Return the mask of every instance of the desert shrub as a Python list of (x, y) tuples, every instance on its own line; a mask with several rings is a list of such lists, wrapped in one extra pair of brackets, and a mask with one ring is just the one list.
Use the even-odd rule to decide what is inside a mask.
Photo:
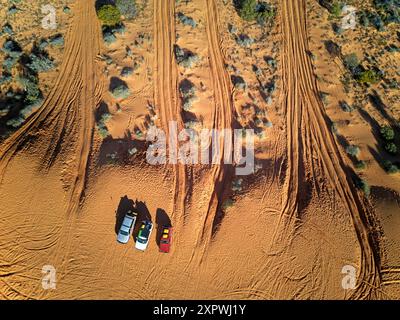
[(117, 39), (113, 32), (110, 29), (106, 28), (108, 29), (103, 30), (103, 39), (106, 44), (110, 44), (115, 42)]
[(116, 87), (112, 90), (112, 94), (115, 98), (119, 98), (123, 99), (127, 98), (130, 94), (130, 91), (127, 85), (123, 85), (123, 84)]
[(12, 15), (16, 14), (19, 10), (15, 5), (13, 5), (10, 7), (9, 8), (7, 12), (8, 15)]
[(247, 84), (244, 79), (240, 76), (232, 75), (231, 78), (231, 80), (233, 84), (236, 89), (241, 90), (243, 91), (247, 89)]
[(180, 12), (178, 12), (177, 15), (178, 20), (184, 25), (191, 26), (193, 28), (194, 28), (198, 25), (197, 24), (193, 18), (189, 17), (184, 14)]
[(126, 83), (123, 81), (115, 77), (114, 76), (111, 80), (109, 89), (113, 96), (118, 99), (124, 99), (128, 97), (131, 93)]
[(235, 34), (237, 31), (237, 27), (229, 23), (228, 26), (228, 32), (232, 34)]
[(6, 23), (3, 27), (0, 33), (0, 35), (6, 34), (11, 35), (13, 35), (13, 30), (12, 26), (8, 23)]
[(115, 2), (116, 6), (122, 15), (127, 19), (132, 19), (136, 17), (137, 13), (137, 8), (136, 1), (134, 0), (116, 0)]
[(336, 57), (340, 57), (341, 55), (341, 47), (337, 44), (334, 42), (330, 40), (326, 40), (328, 41), (324, 41), (324, 44), (326, 49), (330, 55), (330, 56), (334, 58)]
[(25, 92), (25, 98), (24, 100), (27, 104), (32, 105), (36, 105), (40, 103), (41, 102), (42, 94), (39, 88), (38, 83), (38, 79), (35, 77), (31, 75), (25, 75), (21, 76), (17, 76), (17, 81), (23, 89)]
[(2, 64), (3, 67), (5, 71), (10, 72), (11, 70), (16, 64), (18, 60), (18, 58), (12, 57), (11, 56), (7, 56), (4, 60)]
[(350, 156), (357, 157), (359, 155), (360, 151), (359, 147), (354, 145), (350, 145), (346, 147), (346, 153), (350, 155)]
[(11, 74), (7, 73), (8, 72), (3, 72), (2, 76), (0, 78), (0, 85), (8, 83), (12, 81), (12, 77)]
[(383, 167), (386, 172), (390, 174), (394, 174), (399, 172), (400, 171), (399, 167), (391, 162), (392, 161), (387, 160), (383, 162)]
[(199, 58), (198, 56), (189, 50), (181, 48), (177, 45), (175, 45), (174, 48), (175, 55), (178, 65), (182, 66), (185, 68), (191, 68), (194, 64), (198, 62)]
[(196, 91), (196, 89), (194, 85), (190, 80), (186, 79), (185, 79), (180, 82), (179, 86), (179, 90), (181, 95), (182, 103), (182, 107), (185, 111), (189, 111), (191, 108), (193, 104), (197, 99), (195, 95)]
[(398, 151), (396, 144), (392, 142), (387, 142), (384, 147), (387, 152), (391, 154), (396, 155)]
[(387, 141), (389, 141), (393, 140), (395, 136), (395, 132), (394, 131), (390, 126), (386, 125), (387, 126), (382, 126), (380, 129), (380, 133), (383, 139)]
[(336, 124), (336, 122), (332, 122), (331, 127), (331, 131), (335, 134), (339, 133), (338, 132), (337, 122)]
[(183, 103), (182, 108), (186, 111), (190, 111), (192, 108), (194, 102), (198, 101), (198, 98), (195, 96), (191, 96), (184, 99), (183, 98)]
[(8, 126), (15, 128), (17, 128), (21, 126), (25, 120), (23, 117), (19, 116), (12, 118), (7, 121), (6, 124)]
[(232, 199), (228, 199), (224, 201), (222, 205), (222, 209), (225, 210), (229, 208), (234, 206), (234, 201)]
[(249, 47), (254, 43), (254, 39), (245, 34), (240, 34), (239, 36), (235, 35), (235, 40), (238, 45), (242, 47)]
[(354, 53), (350, 53), (352, 54), (345, 55), (343, 59), (343, 64), (344, 62), (345, 67), (351, 71), (355, 70), (359, 65), (360, 63), (356, 54)]
[(107, 138), (105, 137), (109, 136), (109, 132), (107, 127), (106, 124), (111, 118), (112, 117), (110, 113), (107, 112), (102, 114), (96, 126), (100, 135), (103, 138)]
[(234, 192), (238, 192), (242, 191), (243, 187), (242, 185), (243, 183), (243, 179), (241, 178), (239, 178), (232, 181), (231, 191), (232, 190)]
[(357, 188), (358, 188), (363, 191), (366, 196), (368, 197), (370, 194), (370, 188), (369, 184), (365, 180), (358, 177), (357, 176), (355, 183)]
[(273, 127), (273, 123), (269, 120), (265, 120), (264, 119), (263, 124), (266, 128), (270, 128)]
[(6, 54), (7, 54), (11, 57), (15, 58), (19, 58), (22, 54), (22, 50), (18, 43), (11, 39), (5, 41), (1, 50)]
[(341, 13), (343, 5), (338, 1), (333, 1), (331, 7), (329, 11), (331, 15), (337, 18), (341, 16)]
[(179, 90), (181, 94), (182, 97), (185, 98), (195, 95), (196, 90), (194, 85), (191, 81), (187, 79), (183, 79), (180, 83), (179, 86)]
[(127, 77), (132, 74), (134, 70), (133, 69), (132, 67), (124, 67), (121, 72), (121, 76), (126, 77)]
[(243, 19), (247, 21), (256, 21), (260, 23), (265, 23), (275, 16), (275, 11), (273, 7), (269, 4), (267, 2), (255, 0), (236, 0), (236, 6), (239, 16)]
[(366, 164), (365, 161), (361, 160), (357, 161), (355, 164), (355, 168), (359, 170), (364, 170), (366, 168)]
[(42, 53), (31, 53), (29, 56), (30, 61), (27, 65), (28, 68), (37, 73), (39, 72), (43, 72), (48, 71), (54, 68), (55, 66), (53, 62), (46, 54)]
[(343, 111), (347, 112), (351, 112), (355, 109), (346, 102), (344, 101), (339, 101), (339, 105)]
[(325, 92), (321, 92), (323, 91), (319, 92), (319, 95), (323, 103), (324, 105), (325, 103), (325, 105), (329, 103), (329, 94)]
[(39, 100), (36, 105), (26, 105), (20, 110), (19, 114), (25, 119), (33, 112), (34, 108), (38, 106), (42, 101), (43, 100)]
[(273, 58), (269, 56), (265, 56), (264, 59), (265, 61), (271, 68), (276, 69), (277, 65), (277, 63), (276, 59)]
[(113, 33), (124, 34), (126, 30), (126, 28), (124, 24), (122, 23), (118, 23), (118, 24), (112, 27), (110, 27)]
[(262, 76), (263, 73), (261, 68), (256, 65), (252, 65), (252, 69), (256, 76), (258, 77)]
[(62, 34), (57, 34), (49, 38), (48, 43), (54, 46), (58, 46), (60, 47), (64, 45), (64, 38)]
[(389, 52), (393, 53), (396, 52), (400, 52), (400, 48), (394, 44), (390, 44), (386, 46), (385, 49)]
[(379, 14), (385, 24), (394, 23), (400, 23), (400, 2), (397, 0), (374, 0), (373, 3)]
[(121, 13), (119, 9), (116, 7), (112, 5), (105, 5), (101, 7), (100, 8), (97, 13), (98, 17), (104, 26), (113, 26), (117, 25), (120, 21), (121, 17)]
[(368, 13), (365, 11), (360, 11), (356, 13), (358, 14), (357, 15), (359, 23), (365, 28), (367, 28), (370, 24), (369, 18), (368, 17)]
[(380, 77), (377, 72), (376, 72), (373, 70), (366, 70), (357, 75), (357, 80), (361, 83), (373, 84), (378, 82), (380, 81)]

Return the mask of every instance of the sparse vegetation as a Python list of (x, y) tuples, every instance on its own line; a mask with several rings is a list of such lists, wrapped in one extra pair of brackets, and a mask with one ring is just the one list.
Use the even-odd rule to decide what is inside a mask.
[(366, 70), (357, 75), (357, 80), (361, 83), (374, 84), (380, 81), (380, 77), (377, 72), (376, 72), (373, 70)]
[(130, 96), (131, 93), (127, 84), (119, 78), (113, 77), (111, 80), (109, 89), (114, 98), (119, 99), (125, 99)]
[(193, 83), (187, 79), (185, 79), (180, 82), (179, 89), (181, 95), (182, 103), (182, 107), (185, 111), (189, 111), (192, 107), (193, 101), (194, 103), (197, 99), (197, 98), (195, 94), (196, 93), (196, 89)]
[(343, 62), (346, 68), (350, 70), (352, 73), (358, 67), (360, 63), (358, 58), (356, 54), (354, 53), (350, 53), (352, 54), (345, 55), (343, 59)]
[(366, 196), (369, 197), (370, 193), (370, 187), (366, 180), (359, 178), (361, 177), (356, 177), (356, 182), (355, 180), (356, 187), (363, 191)]
[(111, 5), (103, 5), (98, 11), (97, 13), (100, 20), (104, 26), (113, 26), (117, 25), (120, 21), (121, 17), (121, 13), (119, 9), (115, 6)]
[(399, 167), (391, 162), (392, 161), (387, 160), (383, 162), (383, 167), (388, 174), (394, 174), (399, 172), (400, 171)]
[(135, 0), (116, 0), (115, 2), (116, 6), (121, 14), (127, 19), (129, 20), (134, 19), (137, 15), (137, 5)]
[(175, 45), (174, 48), (175, 55), (178, 65), (182, 66), (185, 68), (190, 68), (194, 66), (199, 60), (199, 57), (194, 53), (189, 50), (181, 48), (177, 45)]
[(387, 142), (384, 147), (387, 152), (393, 155), (395, 155), (399, 152), (398, 151), (396, 144), (392, 142)]
[(380, 130), (381, 135), (384, 140), (389, 141), (393, 140), (395, 136), (395, 133), (391, 126), (386, 125), (384, 126), (382, 126)]
[(107, 112), (102, 114), (98, 122), (97, 121), (97, 126), (96, 126), (100, 135), (103, 139), (110, 135), (106, 124), (111, 118), (112, 117), (110, 113)]
[(235, 39), (236, 42), (239, 46), (247, 48), (251, 46), (254, 42), (254, 39), (249, 36), (245, 34), (241, 34), (239, 35), (234, 35)]
[(358, 146), (352, 145), (350, 145), (346, 147), (346, 153), (353, 157), (357, 158), (360, 152), (360, 150)]
[(347, 112), (351, 112), (355, 109), (346, 102), (344, 101), (339, 101), (339, 105), (343, 111)]
[(252, 0), (236, 0), (235, 5), (238, 13), (241, 18), (247, 21), (256, 21), (261, 24), (269, 22), (275, 15), (275, 11), (273, 7), (268, 3), (264, 1)]
[(247, 84), (244, 79), (240, 76), (232, 75), (231, 78), (231, 80), (236, 89), (243, 91), (245, 91), (247, 88)]
[(177, 15), (178, 20), (184, 25), (191, 26), (193, 28), (195, 28), (197, 25), (196, 21), (192, 18), (187, 16), (181, 12), (178, 12)]

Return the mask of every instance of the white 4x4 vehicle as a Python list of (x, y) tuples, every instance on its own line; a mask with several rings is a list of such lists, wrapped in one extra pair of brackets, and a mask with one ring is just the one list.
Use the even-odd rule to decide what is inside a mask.
[(125, 216), (118, 233), (117, 240), (119, 242), (124, 244), (128, 242), (131, 233), (136, 221), (136, 216), (138, 215), (130, 210), (129, 210)]
[(153, 225), (151, 221), (143, 221), (138, 234), (136, 241), (135, 247), (140, 250), (145, 251), (148, 245), (151, 233), (153, 229)]

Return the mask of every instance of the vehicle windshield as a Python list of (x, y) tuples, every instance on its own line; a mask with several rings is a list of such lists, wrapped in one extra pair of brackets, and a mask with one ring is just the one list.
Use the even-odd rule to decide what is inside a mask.
[(147, 240), (147, 239), (142, 237), (138, 237), (137, 241), (140, 243), (145, 244), (146, 244)]
[(123, 230), (120, 230), (120, 232), (121, 234), (126, 236), (130, 234), (129, 233)]

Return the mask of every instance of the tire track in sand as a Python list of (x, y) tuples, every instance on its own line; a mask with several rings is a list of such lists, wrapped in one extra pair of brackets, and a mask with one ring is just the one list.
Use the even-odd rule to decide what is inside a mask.
[[(233, 123), (234, 108), (233, 99), (233, 91), (229, 75), (225, 69), (225, 61), (221, 47), (221, 41), (219, 35), (219, 20), (217, 6), (214, 0), (206, 0), (205, 3), (207, 15), (206, 18), (206, 24), (209, 54), (209, 60), (211, 71), (211, 77), (213, 85), (215, 105), (213, 113), (212, 128), (217, 130), (232, 129)], [(224, 164), (224, 153), (233, 151), (231, 150), (225, 150), (224, 140), (228, 139), (233, 140), (233, 136), (228, 137), (221, 137), (219, 140), (219, 151), (217, 163), (213, 165), (210, 174), (210, 182), (212, 190), (206, 213), (202, 225), (202, 230), (198, 240), (198, 244), (203, 243), (205, 249), (208, 243), (211, 239), (216, 225), (215, 225), (223, 194), (227, 187), (230, 180), (229, 178), (233, 173), (233, 166), (229, 164)]]
[(28, 151), (40, 160), (40, 169), (46, 171), (58, 160), (63, 161), (70, 178), (67, 184), (69, 195), (68, 213), (76, 212), (83, 197), (88, 172), (89, 158), (93, 141), (94, 125), (94, 111), (100, 102), (103, 89), (103, 82), (99, 68), (98, 59), (102, 42), (100, 25), (96, 16), (94, 1), (85, 0), (77, 2), (74, 8), (75, 15), (67, 33), (64, 57), (58, 77), (53, 88), (39, 110), (29, 117), (22, 127), (4, 142), (0, 149), (0, 176), (3, 177), (8, 164), (20, 151)]
[(380, 287), (379, 264), (379, 258), (374, 251), (368, 224), (369, 219), (372, 213), (355, 188), (351, 180), (350, 173), (341, 156), (340, 151), (326, 122), (326, 116), (323, 104), (318, 94), (319, 90), (316, 79), (313, 73), (311, 60), (307, 53), (308, 49), (306, 23), (306, 0), (283, 0), (281, 16), (282, 22), (283, 44), (282, 56), (283, 80), (282, 102), (286, 111), (287, 121), (287, 148), (288, 166), (285, 185), (286, 191), (286, 198), (283, 204), (279, 223), (274, 236), (275, 241), (284, 243), (291, 240), (295, 227), (296, 220), (299, 216), (301, 209), (302, 201), (309, 191), (305, 188), (306, 180), (306, 172), (313, 182), (318, 196), (321, 189), (324, 188), (319, 179), (322, 175), (328, 183), (328, 187), (335, 193), (351, 216), (356, 234), (360, 245), (361, 255), (358, 286), (352, 298), (373, 298), (379, 293), (373, 289)]
[[(162, 127), (167, 136), (174, 133), (170, 132), (169, 125), (170, 121), (177, 121), (178, 133), (183, 127), (183, 123), (177, 98), (177, 89), (178, 85), (177, 68), (174, 52), (175, 36), (175, 0), (154, 0), (154, 22), (155, 64), (155, 81), (154, 100), (159, 112)], [(183, 164), (179, 164), (173, 165), (174, 187), (174, 209), (172, 213), (175, 227), (182, 227), (184, 222), (187, 183), (186, 170)], [(169, 143), (167, 137), (167, 145)]]

